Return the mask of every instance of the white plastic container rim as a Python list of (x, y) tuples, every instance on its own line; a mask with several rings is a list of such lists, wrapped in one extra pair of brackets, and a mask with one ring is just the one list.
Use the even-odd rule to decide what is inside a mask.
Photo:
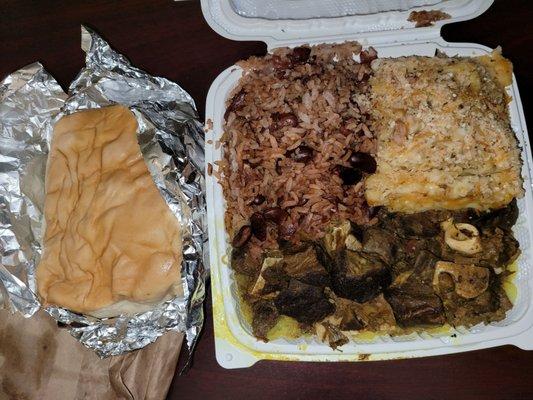
[[(532, 172), (533, 160), (522, 106), (515, 78), (508, 90), (512, 100), (509, 106), (512, 127), (517, 136), (522, 151), (523, 167), (522, 172), (526, 193), (518, 202), (520, 213), (514, 232), (522, 251), (514, 281), (517, 291), (517, 297), (505, 320), (487, 325), (481, 324), (471, 328), (459, 328), (437, 334), (422, 333), (396, 337), (385, 335), (369, 340), (352, 340), (337, 351), (313, 338), (306, 337), (293, 340), (279, 339), (265, 343), (256, 339), (241, 313), (236, 284), (228, 262), (230, 247), (224, 224), (225, 203), (221, 187), (214, 176), (206, 174), (207, 204), (211, 277), (215, 331), (216, 356), (220, 365), (226, 368), (247, 367), (262, 359), (313, 361), (350, 361), (407, 358), (453, 353), (510, 344), (529, 350), (533, 349), (533, 312), (530, 276), (533, 257), (530, 246), (533, 241), (533, 207)], [(202, 0), (202, 9), (209, 24), (219, 33), (231, 39), (244, 40), (263, 40), (270, 49), (286, 45), (293, 46), (308, 43), (342, 42), (348, 40), (356, 40), (365, 45), (374, 45), (380, 57), (396, 57), (410, 55), (433, 56), (437, 48), (449, 55), (472, 56), (488, 54), (492, 50), (477, 43), (449, 43), (440, 38), (440, 28), (443, 24), (472, 18), (479, 15), (489, 7), (492, 1), (474, 0), (448, 0), (431, 7), (448, 13), (453, 17), (428, 28), (413, 28), (414, 24), (406, 21), (410, 11), (394, 11), (377, 14), (306, 20), (272, 20), (244, 17), (235, 12), (229, 0)], [(223, 118), (226, 100), (242, 75), (242, 70), (234, 65), (222, 72), (212, 84), (207, 97), (206, 120), (213, 122), (206, 133), (206, 165), (222, 159), (222, 149), (215, 146), (223, 132)]]
[[(352, 39), (356, 38), (363, 44), (374, 44), (382, 41), (391, 43), (415, 40), (421, 40), (427, 37), (439, 37), (441, 25), (475, 18), (489, 8), (494, 0), (454, 0), (440, 1), (430, 6), (417, 7), (402, 11), (389, 11), (380, 13), (357, 15), (352, 15), (330, 18), (296, 19), (269, 19), (249, 17), (245, 17), (236, 12), (232, 0), (201, 0), (203, 14), (211, 28), (224, 37), (235, 40), (256, 40), (266, 42), (268, 49), (305, 43), (317, 43), (346, 40), (346, 36)], [(429, 9), (441, 10), (449, 14), (452, 18), (438, 21), (433, 26), (422, 28), (415, 28), (415, 23), (407, 21), (410, 11)], [(395, 10), (401, 10), (409, 0), (388, 0), (389, 5), (386, 9)], [(315, 2), (311, 0), (291, 0), (304, 4), (308, 7), (312, 7)], [(363, 0), (351, 0), (355, 3)]]

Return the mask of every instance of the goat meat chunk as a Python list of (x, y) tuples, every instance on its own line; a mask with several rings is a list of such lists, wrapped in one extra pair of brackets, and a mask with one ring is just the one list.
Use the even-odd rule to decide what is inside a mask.
[(335, 311), (335, 306), (332, 304), (322, 288), (306, 284), (292, 278), (287, 288), (283, 289), (279, 294), (275, 300), (276, 307), (281, 314), (291, 317), (304, 324), (310, 325), (323, 319)]
[(254, 335), (262, 340), (267, 341), (267, 335), (270, 330), (275, 326), (280, 316), (278, 311), (276, 307), (272, 301), (266, 300), (261, 300), (254, 303), (252, 307), (253, 313), (252, 327)]
[(384, 294), (387, 301), (391, 306), (396, 320), (399, 325), (404, 327), (442, 325), (446, 322), (446, 319), (443, 306), (439, 297), (433, 293), (430, 289), (423, 286), (418, 287), (412, 283), (396, 288), (390, 289)]
[(385, 264), (377, 256), (356, 251), (344, 250), (338, 254), (331, 276), (333, 291), (339, 296), (362, 303), (370, 300), (375, 297), (391, 284), (392, 280), (391, 272)]

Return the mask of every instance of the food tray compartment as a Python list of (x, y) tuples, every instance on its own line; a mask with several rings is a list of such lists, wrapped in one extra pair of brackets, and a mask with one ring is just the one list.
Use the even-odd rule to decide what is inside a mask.
[[(517, 263), (517, 271), (513, 280), (517, 293), (513, 308), (509, 311), (505, 320), (487, 325), (481, 324), (468, 329), (463, 327), (437, 333), (424, 333), (392, 337), (388, 335), (377, 336), (372, 339), (355, 339), (336, 350), (314, 338), (305, 337), (293, 340), (279, 339), (265, 343), (254, 338), (249, 325), (242, 316), (236, 283), (228, 262), (230, 250), (229, 240), (224, 227), (225, 203), (221, 187), (214, 176), (207, 175), (207, 202), (209, 226), (210, 251), (215, 319), (215, 331), (217, 338), (217, 355), (221, 364), (230, 368), (250, 365), (258, 359), (331, 360), (358, 360), (360, 354), (371, 354), (374, 359), (385, 359), (451, 353), (506, 344), (516, 344), (523, 348), (532, 348), (533, 341), (518, 337), (533, 326), (533, 313), (530, 280), (533, 257), (530, 248), (533, 232), (533, 202), (531, 172), (532, 159), (529, 141), (516, 81), (513, 76), (513, 84), (507, 89), (512, 99), (510, 106), (511, 125), (518, 139), (522, 151), (524, 184), (526, 191), (525, 196), (518, 201), (520, 215), (514, 230), (522, 252)], [(214, 124), (207, 132), (206, 163), (213, 163), (222, 158), (222, 148), (217, 148), (216, 142), (222, 134), (223, 118), (226, 100), (242, 75), (242, 70), (235, 66), (223, 71), (212, 85), (208, 95), (206, 119)], [(439, 39), (430, 42), (399, 45), (392, 43), (375, 46), (380, 57), (394, 57), (410, 55), (434, 56), (436, 48), (450, 55), (471, 56), (489, 54), (492, 49), (476, 44), (451, 44)], [(220, 359), (222, 352), (226, 352), (225, 358)]]

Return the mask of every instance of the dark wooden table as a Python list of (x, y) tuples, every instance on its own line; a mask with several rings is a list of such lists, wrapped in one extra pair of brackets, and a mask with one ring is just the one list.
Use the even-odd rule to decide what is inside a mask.
[[(180, 83), (193, 97), (202, 116), (208, 88), (219, 72), (239, 59), (265, 53), (265, 45), (257, 42), (235, 42), (222, 38), (212, 31), (204, 21), (198, 1), (176, 2), (168, 0), (139, 0), (117, 1), (106, 0), (64, 1), (43, 0), (39, 1), (5, 0), (0, 3), (0, 77), (36, 60), (40, 60), (65, 89), (84, 63), (80, 45), (80, 24), (84, 23), (100, 32), (113, 46), (127, 56), (137, 66)], [(210, 298), (206, 305), (206, 325), (196, 350), (193, 366), (185, 376), (176, 376), (170, 389), (168, 399), (305, 399), (348, 398), (371, 399), (442, 399), (449, 398), (474, 399), (533, 399), (533, 352), (526, 352), (510, 346), (447, 356), (395, 361), (360, 363), (314, 363), (260, 362), (251, 368), (239, 370), (223, 370), (215, 360)], [(443, 37), (449, 41), (477, 42), (492, 47), (502, 45), (505, 55), (513, 61), (528, 123), (533, 122), (531, 107), (533, 100), (533, 57), (529, 54), (533, 47), (533, 3), (523, 0), (499, 0), (486, 13), (474, 20), (448, 26), (443, 29)]]

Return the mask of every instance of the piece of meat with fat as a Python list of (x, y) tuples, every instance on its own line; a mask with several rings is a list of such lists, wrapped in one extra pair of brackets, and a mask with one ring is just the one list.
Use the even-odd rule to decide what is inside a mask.
[(404, 238), (399, 240), (395, 248), (394, 261), (396, 263), (402, 261), (413, 265), (421, 251), (427, 251), (439, 258), (442, 251), (442, 245), (438, 238), (434, 237), (428, 238)]
[(322, 322), (315, 324), (315, 331), (318, 338), (323, 342), (327, 343), (334, 350), (340, 347), (349, 342), (348, 338), (341, 330), (337, 324), (326, 321), (322, 321)]
[(281, 251), (270, 252), (263, 260), (263, 264), (254, 284), (251, 287), (250, 294), (259, 296), (278, 291), (287, 286), (290, 279), (295, 279), (307, 284), (321, 287), (330, 286), (329, 274), (320, 261), (317, 255), (317, 248), (309, 244), (304, 244), (297, 246), (283, 246)]
[(382, 228), (394, 232), (399, 236), (405, 238), (413, 237), (418, 239), (431, 237), (437, 235), (440, 231), (439, 223), (449, 218), (450, 211), (433, 210), (411, 214), (391, 213), (383, 208), (378, 213), (378, 219)]
[(423, 326), (440, 325), (445, 324), (446, 320), (442, 303), (439, 297), (433, 293), (430, 289), (425, 286), (407, 283), (399, 287), (391, 289), (385, 292), (385, 297), (394, 312), (395, 319), (401, 327)]
[(413, 281), (431, 287), (433, 279), (436, 264), (440, 259), (432, 253), (426, 250), (421, 250), (418, 254), (413, 265), (414, 267)]
[(502, 241), (503, 247), (498, 260), (500, 266), (507, 266), (516, 260), (519, 256), (521, 252), (520, 250), (519, 243), (514, 237), (513, 235), (505, 235)]
[(276, 252), (265, 256), (261, 268), (249, 290), (249, 294), (253, 296), (263, 296), (280, 290), (288, 285), (288, 278), (284, 271), (282, 262), (283, 260), (282, 255)]
[(352, 226), (350, 221), (346, 220), (341, 223), (337, 224), (332, 224), (324, 236), (322, 240), (322, 246), (327, 255), (334, 258), (336, 254), (346, 246), (346, 240), (348, 236), (352, 230)]
[(341, 330), (350, 331), (355, 331), (363, 329), (366, 325), (364, 321), (358, 317), (358, 313), (359, 309), (358, 308), (359, 303), (354, 302), (354, 301), (339, 297), (335, 297), (335, 312), (332, 316), (327, 319), (334, 322)]
[(338, 297), (335, 299), (336, 311), (329, 319), (334, 321), (338, 321), (337, 324), (342, 331), (355, 331), (365, 329), (375, 331), (386, 331), (395, 326), (395, 320), (393, 312), (391, 308), (382, 295), (380, 295), (369, 301), (364, 303), (359, 303), (346, 299)]
[(434, 292), (432, 287), (435, 270), (435, 266), (438, 260), (433, 254), (427, 251), (421, 251), (416, 258), (412, 270), (405, 281), (390, 288), (385, 293), (385, 298), (391, 306), (396, 320), (400, 326), (407, 327), (419, 325), (440, 325), (445, 324), (446, 320), (441, 300)]
[(509, 264), (516, 260), (520, 253), (519, 244), (512, 234), (499, 228), (495, 228), (493, 232), (489, 235), (485, 230), (483, 233), (481, 239), (483, 251), (480, 255), (479, 265), (487, 267), (492, 267), (494, 271), (502, 270), (506, 269)]
[(269, 300), (259, 300), (252, 305), (253, 316), (252, 325), (252, 329), (255, 336), (262, 340), (267, 341), (267, 335), (270, 330), (275, 326), (279, 319), (280, 315), (273, 301)]
[(335, 307), (328, 297), (325, 293), (323, 288), (312, 286), (294, 279), (291, 279), (287, 288), (280, 291), (274, 302), (280, 314), (286, 315), (295, 319), (299, 322), (308, 325), (312, 324), (323, 319), (334, 312)]
[(357, 251), (345, 250), (339, 252), (332, 266), (331, 277), (333, 290), (338, 296), (343, 297), (360, 302), (365, 302), (375, 297), (384, 289), (389, 286), (392, 280), (391, 272), (378, 256)]
[(416, 275), (421, 284), (427, 285), (431, 285), (436, 264), (439, 259), (435, 254), (430, 251), (420, 248), (416, 253), (411, 255), (410, 259), (400, 258), (391, 268), (393, 278), (393, 282), (390, 287), (396, 287), (400, 286), (408, 280), (412, 275)]
[(499, 279), (495, 274), (491, 274), (488, 289), (475, 298), (468, 299), (463, 297), (456, 293), (454, 282), (451, 277), (445, 274), (441, 274), (439, 278), (439, 286), (440, 290), (439, 295), (441, 297), (446, 314), (448, 322), (454, 326), (473, 326), (479, 323), (495, 322), (504, 319), (508, 310), (512, 307), (512, 304), (501, 286)]
[(335, 312), (321, 321), (315, 324), (315, 330), (317, 335), (322, 341), (327, 343), (334, 349), (343, 345), (349, 340), (344, 332), (351, 331), (368, 330), (378, 332), (384, 332), (388, 333), (396, 325), (393, 313), (391, 308), (382, 295), (362, 304), (336, 296), (332, 293), (328, 293), (335, 303)]
[(381, 259), (384, 262), (388, 265), (392, 264), (397, 245), (399, 241), (394, 235), (389, 232), (378, 227), (370, 227), (363, 231), (362, 250), (366, 253), (373, 253), (378, 255)]
[(489, 285), (490, 269), (470, 264), (460, 264), (443, 261), (437, 261), (433, 281), (433, 286), (437, 293), (441, 293), (440, 286), (441, 277), (444, 273), (448, 277), (452, 277), (453, 285), (454, 292), (463, 298), (470, 299), (477, 297), (486, 291)]
[(499, 228), (506, 231), (510, 231), (515, 224), (518, 218), (519, 212), (516, 199), (513, 199), (506, 207), (479, 214), (470, 218), (473, 224), (481, 228)]
[(357, 306), (358, 308), (357, 313), (360, 319), (365, 324), (365, 329), (373, 331), (382, 331), (386, 332), (395, 327), (396, 323), (393, 311), (389, 303), (385, 299), (383, 294), (380, 295), (365, 303), (359, 304)]
[(263, 260), (263, 256), (261, 250), (254, 249), (250, 243), (244, 246), (239, 248), (234, 248), (231, 253), (231, 265), (232, 269), (241, 274), (248, 276), (256, 276), (259, 272), (262, 266)]
[(396, 287), (402, 285), (413, 273), (413, 267), (412, 263), (410, 263), (404, 260), (400, 260), (391, 266), (392, 284), (388, 287)]
[(320, 261), (317, 252), (319, 249), (312, 245), (303, 245), (296, 249), (298, 251), (287, 251), (283, 253), (283, 269), (287, 276), (308, 284), (322, 287), (329, 286), (330, 282), (329, 275), (327, 271)]

